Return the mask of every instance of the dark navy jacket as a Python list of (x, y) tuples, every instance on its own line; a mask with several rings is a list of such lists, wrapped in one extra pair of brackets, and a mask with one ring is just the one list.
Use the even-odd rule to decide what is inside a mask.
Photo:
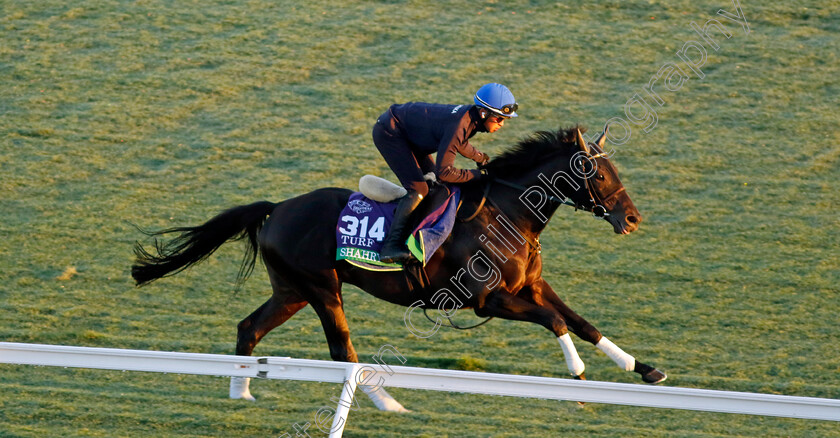
[(424, 155), (437, 153), (435, 168), (438, 179), (445, 182), (460, 183), (468, 181), (481, 175), (478, 170), (465, 170), (454, 167), (456, 152), (479, 163), (484, 155), (467, 141), (477, 132), (486, 132), (475, 105), (452, 105), (409, 102), (410, 103), (392, 105), (389, 110), (390, 116), (396, 121), (395, 125), (400, 135), (407, 140), (414, 151)]

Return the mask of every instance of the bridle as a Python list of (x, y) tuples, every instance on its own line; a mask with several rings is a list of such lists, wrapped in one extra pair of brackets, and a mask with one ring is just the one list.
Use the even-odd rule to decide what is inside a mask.
[[(577, 160), (580, 164), (583, 183), (589, 197), (589, 205), (585, 205), (577, 203), (567, 197), (562, 199), (553, 195), (549, 195), (546, 199), (552, 202), (573, 207), (577, 210), (582, 210), (590, 212), (597, 218), (605, 218), (609, 216), (605, 206), (609, 202), (626, 189), (622, 186), (612, 193), (602, 198), (597, 192), (590, 181), (591, 176), (587, 175), (582, 160)], [(466, 218), (460, 220), (463, 222), (468, 222), (474, 219), (481, 211), (486, 201), (489, 201), (497, 210), (501, 211), (490, 196), (490, 191), (491, 187), (494, 182), (518, 190), (523, 193), (530, 189), (519, 184), (491, 176), (485, 182), (482, 198), (473, 214)], [(595, 155), (590, 155), (586, 152), (587, 160), (594, 160), (594, 159), (608, 156), (603, 151)]]
[[(622, 185), (610, 194), (602, 198), (592, 186), (590, 182), (590, 178), (585, 171), (585, 166), (580, 159), (581, 163), (581, 169), (583, 176), (583, 182), (589, 196), (590, 209), (580, 208), (591, 212), (596, 218), (605, 218), (609, 216), (606, 206), (611, 205), (611, 201), (621, 193), (625, 191), (624, 185)], [(606, 152), (600, 152), (595, 155), (590, 155), (586, 151), (587, 160), (594, 162), (595, 158), (607, 157)], [(580, 209), (576, 204), (576, 209)]]

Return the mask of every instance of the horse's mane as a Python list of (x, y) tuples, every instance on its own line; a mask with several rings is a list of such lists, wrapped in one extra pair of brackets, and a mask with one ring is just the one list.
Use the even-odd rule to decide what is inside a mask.
[(544, 163), (545, 157), (555, 152), (565, 152), (570, 155), (579, 149), (576, 140), (576, 129), (580, 129), (583, 134), (585, 128), (577, 126), (567, 129), (561, 129), (557, 131), (538, 131), (523, 140), (488, 163), (486, 167), (491, 175), (500, 177), (520, 175), (535, 168)]

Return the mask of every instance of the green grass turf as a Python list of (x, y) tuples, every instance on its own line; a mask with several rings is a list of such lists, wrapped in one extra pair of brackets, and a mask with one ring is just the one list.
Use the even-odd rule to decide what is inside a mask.
[[(168, 1), (0, 2), (0, 338), (5, 341), (232, 354), (236, 323), (269, 297), (267, 276), (259, 269), (240, 293), (232, 293), (242, 246), (233, 243), (193, 270), (141, 289), (134, 288), (129, 275), (132, 243), (142, 236), (129, 223), (152, 229), (201, 223), (225, 208), (262, 199), (276, 201), (323, 186), (354, 187), (366, 172), (394, 179), (372, 145), (369, 131), (374, 120), (390, 103), (414, 100), (467, 104), (476, 88), (490, 80), (508, 84), (521, 103), (520, 117), (495, 134), (475, 136), (474, 145), (495, 156), (531, 132), (582, 123), (596, 129), (607, 119), (625, 114), (623, 106), (667, 61), (683, 65), (675, 54), (686, 41), (699, 39), (688, 23), (706, 23), (720, 8), (735, 12), (729, 1), (480, 2)], [(740, 2), (751, 32), (721, 18), (733, 36), (708, 53), (702, 80), (693, 75), (677, 92), (662, 91), (657, 126), (647, 134), (634, 124), (630, 142), (616, 147), (615, 161), (644, 221), (638, 233), (618, 237), (608, 225), (571, 210), (560, 210), (543, 236), (545, 276), (563, 298), (624, 349), (670, 373), (666, 385), (840, 398), (838, 226), (838, 48), (840, 2)], [(1, 365), (0, 370), (0, 436), (278, 436), (307, 421), (340, 390), (339, 385), (262, 381), (252, 385), (258, 403), (227, 400), (227, 379)], [(366, 400), (350, 417), (345, 437), (409, 436), (625, 436), (678, 437), (837, 436), (837, 424), (826, 422), (426, 392), (394, 389), (393, 394), (414, 413), (403, 415), (380, 413)], [(427, 340), (416, 339), (403, 327), (402, 310), (346, 286), (345, 294), (354, 344), (364, 361), (386, 343), (397, 346), (412, 366), (481, 369), (492, 372), (554, 376), (567, 373), (554, 337), (536, 325), (496, 320), (474, 331), (442, 331)], [(326, 343), (314, 312), (307, 308), (257, 346), (256, 354), (329, 359)], [(578, 342), (590, 379), (636, 383), (636, 375), (618, 370), (602, 353)], [(79, 272), (67, 281), (56, 279), (71, 266)], [(461, 311), (464, 323), (477, 318)]]

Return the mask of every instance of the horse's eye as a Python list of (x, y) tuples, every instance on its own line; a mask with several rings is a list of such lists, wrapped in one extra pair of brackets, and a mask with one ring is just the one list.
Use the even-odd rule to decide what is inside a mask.
[(603, 174), (599, 173), (600, 174), (597, 174), (596, 178), (599, 180), (605, 180), (605, 176)]

